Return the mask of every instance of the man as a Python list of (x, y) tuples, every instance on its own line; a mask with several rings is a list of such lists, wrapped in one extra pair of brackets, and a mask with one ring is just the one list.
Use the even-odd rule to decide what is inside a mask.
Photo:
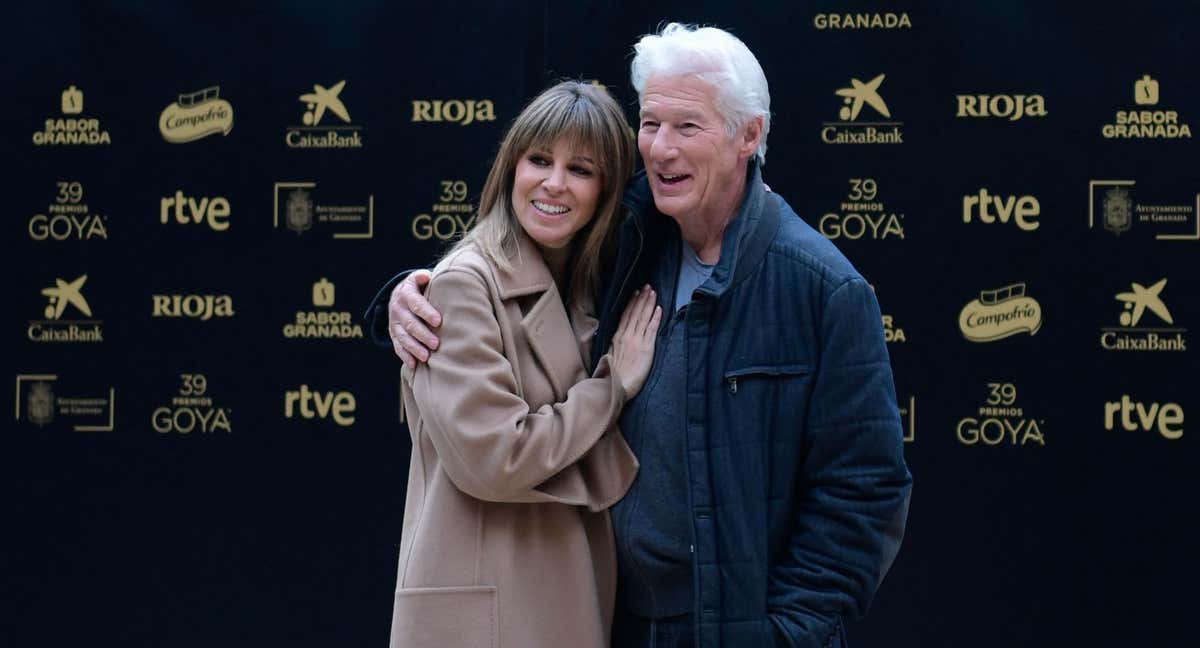
[[(653, 368), (642, 392), (625, 407), (620, 427), (642, 464), (636, 483), (612, 512), (619, 553), (618, 611), (613, 630), (613, 646), (844, 646), (844, 621), (862, 616), (896, 553), (904, 530), (911, 479), (903, 459), (902, 433), (878, 305), (869, 286), (835, 247), (802, 221), (778, 195), (766, 191), (761, 179), (770, 121), (768, 86), (759, 63), (742, 42), (723, 30), (672, 24), (636, 44), (631, 78), (640, 100), (638, 146), (646, 168), (629, 183), (624, 202), (629, 214), (619, 232), (619, 250), (610, 281), (601, 296), (595, 354), (607, 349), (626, 301), (636, 287), (649, 283), (664, 300), (664, 316)], [(406, 280), (391, 294), (389, 333), (396, 352), (408, 363), (427, 359), (441, 318), (420, 297), (416, 280)], [(377, 339), (383, 338), (383, 296), (392, 290), (393, 278), (367, 313)]]

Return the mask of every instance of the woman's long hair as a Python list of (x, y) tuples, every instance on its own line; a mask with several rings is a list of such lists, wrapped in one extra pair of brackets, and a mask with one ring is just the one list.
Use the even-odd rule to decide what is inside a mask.
[(517, 116), (503, 139), (484, 186), (474, 226), (442, 258), (446, 258), (468, 244), (474, 244), (498, 266), (508, 271), (512, 269), (511, 259), (517, 254), (517, 235), (521, 227), (511, 203), (516, 167), (521, 157), (532, 148), (552, 149), (558, 141), (565, 140), (576, 150), (589, 152), (601, 177), (601, 190), (595, 215), (575, 236), (571, 243), (567, 303), (574, 305), (583, 297), (593, 295), (598, 286), (602, 259), (609, 253), (624, 187), (633, 171), (635, 153), (632, 133), (618, 104), (603, 87), (566, 80), (553, 86), (533, 99)]

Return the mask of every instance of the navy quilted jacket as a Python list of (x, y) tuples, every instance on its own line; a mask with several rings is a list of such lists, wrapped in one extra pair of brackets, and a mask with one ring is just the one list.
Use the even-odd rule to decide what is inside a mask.
[[(871, 288), (835, 247), (800, 219), (779, 195), (765, 191), (758, 168), (751, 166), (743, 212), (727, 228), (718, 264), (687, 310), (686, 333), (688, 354), (686, 408), (687, 473), (693, 538), (696, 645), (705, 647), (840, 646), (846, 642), (843, 621), (861, 617), (895, 556), (903, 534), (912, 482), (903, 458), (902, 431), (879, 308)], [(619, 246), (611, 281), (600, 303), (596, 355), (607, 349), (631, 291), (648, 282), (659, 246), (674, 223), (656, 211), (644, 173), (630, 183), (623, 202), (629, 213), (618, 234)]]

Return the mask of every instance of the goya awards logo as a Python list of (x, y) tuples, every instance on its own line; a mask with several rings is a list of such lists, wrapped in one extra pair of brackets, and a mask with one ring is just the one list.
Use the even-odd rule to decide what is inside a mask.
[(111, 145), (110, 133), (102, 128), (98, 118), (82, 117), (84, 102), (84, 92), (71, 84), (61, 94), (61, 111), (64, 116), (45, 119), (42, 130), (33, 132), (32, 143), (37, 146), (84, 146)]
[(373, 239), (373, 195), (368, 195), (366, 202), (347, 203), (339, 200), (336, 204), (317, 201), (316, 192), (317, 185), (313, 182), (276, 182), (274, 186), (274, 229), (280, 229), (282, 220), (284, 228), (299, 236), (315, 228), (330, 232), (333, 239)]
[(1026, 283), (1015, 283), (998, 289), (981, 291), (978, 297), (964, 306), (959, 315), (959, 326), (965, 338), (973, 342), (990, 342), (1003, 339), (1021, 333), (1036, 334), (1042, 325), (1042, 311), (1039, 303), (1031, 297), (1026, 295)]
[(289, 126), (285, 135), (285, 142), (290, 149), (347, 149), (362, 148), (364, 144), (361, 126), (352, 123), (349, 111), (340, 95), (346, 86), (346, 80), (342, 80), (327, 88), (319, 84), (312, 85), (312, 91), (300, 95), (298, 99), (304, 106), (301, 119), (302, 125)]
[(1101, 228), (1118, 237), (1133, 230), (1142, 235), (1152, 233), (1155, 240), (1200, 241), (1200, 192), (1194, 196), (1194, 202), (1164, 201), (1144, 202), (1139, 200), (1142, 189), (1135, 190), (1136, 180), (1090, 180), (1089, 185), (1088, 229)]
[(298, 417), (305, 419), (330, 419), (339, 426), (346, 427), (353, 425), (356, 419), (356, 400), (354, 394), (348, 391), (321, 391), (310, 389), (307, 384), (301, 384), (298, 389), (284, 391), (284, 417), (290, 419)]
[(435, 238), (441, 241), (453, 240), (465, 233), (473, 225), (475, 218), (475, 206), (467, 200), (468, 190), (467, 182), (461, 180), (442, 180), (440, 184), (440, 190), (437, 202), (432, 205), (429, 213), (422, 213), (415, 216), (412, 221), (412, 235), (418, 240), (427, 240)]
[(1163, 278), (1148, 287), (1136, 282), (1131, 283), (1129, 290), (1117, 293), (1114, 298), (1123, 305), (1118, 317), (1119, 326), (1101, 328), (1100, 344), (1103, 349), (1113, 351), (1166, 351), (1181, 352), (1187, 350), (1186, 329), (1172, 326), (1176, 323), (1162, 296), (1168, 278)]
[(880, 197), (878, 183), (873, 178), (850, 178), (849, 183), (850, 187), (845, 201), (841, 202), (837, 212), (830, 212), (823, 215), (818, 224), (819, 231), (830, 240), (846, 239), (851, 240), (867, 239), (872, 240), (905, 239), (903, 224), (905, 214), (887, 206)]
[(493, 100), (459, 99), (439, 100), (412, 100), (412, 122), (450, 123), (465, 126), (480, 122), (493, 122), (496, 118)]
[[(1190, 139), (1192, 135), (1189, 124), (1181, 120), (1178, 111), (1146, 108), (1116, 111), (1113, 122), (1102, 126), (1101, 133), (1105, 139)], [(1160, 102), (1159, 82), (1147, 74), (1133, 83), (1134, 103), (1139, 106), (1156, 107)]]
[(314, 310), (296, 311), (293, 321), (283, 325), (283, 334), (286, 339), (347, 339), (363, 337), (361, 325), (356, 323), (351, 312), (333, 310), (336, 292), (335, 285), (326, 278), (322, 277), (312, 285), (312, 303)]
[(178, 95), (177, 100), (164, 108), (159, 119), (159, 130), (166, 141), (172, 143), (185, 143), (218, 133), (228, 135), (233, 126), (233, 109), (229, 102), (220, 98), (220, 86), (212, 86), (195, 92)]
[(907, 13), (877, 13), (860, 12), (862, 13), (819, 13), (814, 15), (813, 24), (817, 30), (863, 30), (892, 29), (912, 29), (911, 20)]
[[(94, 318), (91, 306), (82, 292), (89, 275), (84, 274), (70, 281), (59, 278), (55, 278), (54, 285), (41, 289), (41, 293), (47, 300), (43, 313), (45, 319), (28, 321), (27, 337), (32, 342), (98, 343), (103, 341), (103, 321)], [(84, 317), (88, 319), (69, 319), (68, 316)]]
[[(850, 86), (837, 89), (834, 94), (843, 99), (843, 105), (838, 112), (839, 121), (824, 122), (821, 132), (821, 140), (828, 144), (903, 144), (902, 122), (892, 120), (891, 111), (882, 96), (879, 89), (885, 79), (886, 74), (881, 74), (864, 83), (855, 77), (850, 80)], [(870, 107), (869, 115), (882, 121), (860, 120), (865, 107)]]
[(18, 423), (23, 421), (37, 429), (61, 428), (81, 432), (104, 432), (113, 431), (115, 426), (115, 388), (111, 387), (85, 389), (65, 381), (57, 374), (17, 374), (16, 379), (16, 393), (15, 418)]
[(956, 96), (957, 105), (956, 118), (991, 118), (1016, 121), (1026, 117), (1044, 117), (1048, 116), (1044, 97), (1039, 94), (966, 94)]
[(232, 434), (231, 408), (217, 406), (208, 392), (209, 388), (206, 375), (198, 373), (179, 373), (180, 382), (178, 392), (168, 402), (154, 409), (151, 415), (151, 427), (160, 434), (190, 435), (194, 432), (205, 436), (217, 432)]
[(107, 226), (108, 216), (94, 212), (84, 200), (84, 189), (82, 183), (75, 181), (57, 181), (53, 201), (47, 207), (44, 213), (38, 213), (31, 217), (28, 224), (28, 231), (31, 238), (36, 241), (92, 240), (97, 239), (107, 240), (108, 233)]
[(956, 436), (961, 445), (1008, 446), (1045, 445), (1043, 429), (1047, 421), (1029, 416), (1017, 403), (1017, 389), (1014, 383), (1006, 382), (987, 383), (987, 396), (984, 404), (970, 416), (960, 419), (956, 427)]
[(1110, 431), (1118, 427), (1131, 432), (1156, 432), (1163, 438), (1169, 440), (1177, 440), (1183, 436), (1184, 412), (1179, 404), (1171, 402), (1164, 403), (1152, 402), (1148, 404), (1138, 401), (1134, 401), (1130, 395), (1122, 394), (1119, 400), (1106, 402), (1104, 409), (1104, 421), (1105, 429)]
[(970, 223), (974, 220), (987, 224), (997, 223), (1006, 224), (1010, 222), (1023, 231), (1034, 231), (1041, 225), (1036, 220), (1040, 215), (1040, 204), (1037, 198), (1031, 195), (1012, 195), (1006, 196), (990, 194), (988, 188), (981, 188), (977, 194), (963, 196), (962, 217), (963, 223)]

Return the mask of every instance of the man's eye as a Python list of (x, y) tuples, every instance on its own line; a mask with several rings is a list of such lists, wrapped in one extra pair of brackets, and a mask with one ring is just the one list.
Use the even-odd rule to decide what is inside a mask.
[(658, 122), (650, 121), (643, 121), (641, 124), (641, 129), (646, 130), (656, 130), (658, 127)]
[(681, 126), (681, 130), (687, 131), (691, 132), (699, 129), (699, 125), (695, 123), (691, 122), (686, 122)]

